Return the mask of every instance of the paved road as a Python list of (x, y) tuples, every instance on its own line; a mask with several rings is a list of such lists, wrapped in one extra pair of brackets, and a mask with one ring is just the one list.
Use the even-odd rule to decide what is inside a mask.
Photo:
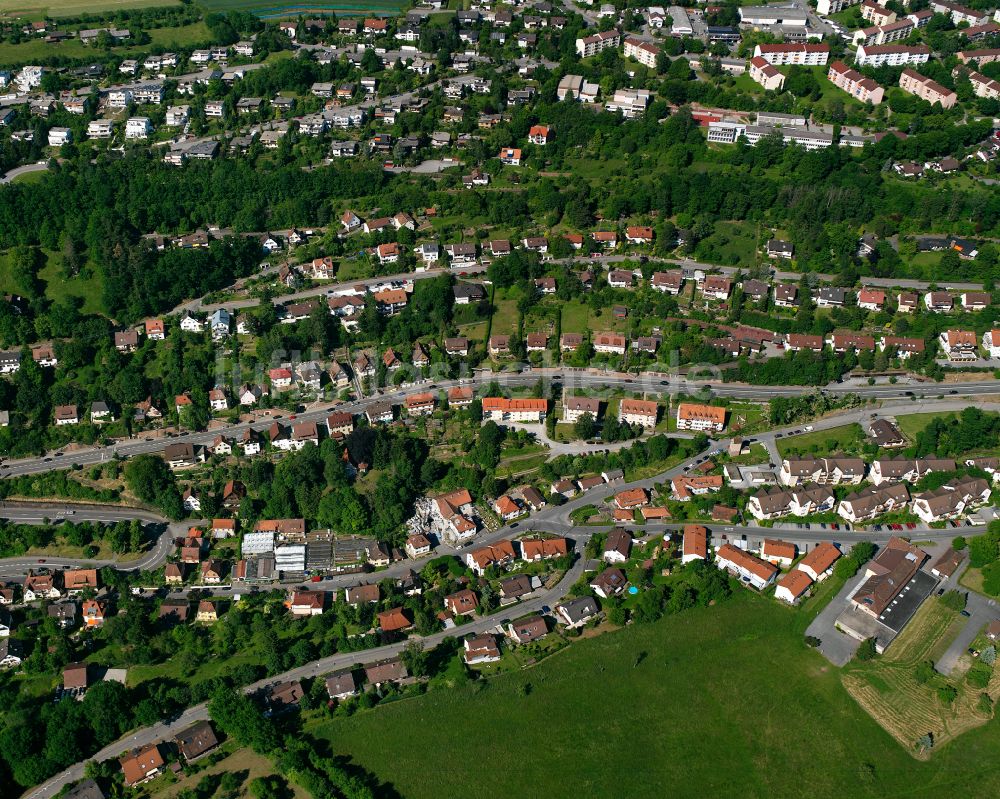
[[(557, 585), (549, 590), (543, 590), (526, 602), (507, 607), (455, 629), (442, 631), (423, 638), (411, 638), (426, 648), (434, 647), (450, 636), (485, 632), (497, 626), (500, 622), (540, 611), (543, 606), (551, 606), (560, 600), (583, 573), (583, 558), (579, 558)], [(249, 686), (245, 690), (250, 693), (281, 681), (318, 677), (339, 670), (367, 664), (400, 654), (410, 641), (404, 641), (364, 651), (337, 654), (269, 678)], [(195, 722), (208, 719), (207, 705), (203, 703), (187, 709), (174, 721), (160, 723), (137, 731), (102, 749), (91, 758), (99, 761), (117, 757), (127, 750), (171, 738)], [(37, 787), (25, 792), (24, 799), (51, 799), (68, 783), (81, 779), (84, 775), (85, 762), (76, 764)]]
[[(152, 548), (136, 559), (122, 562), (116, 559), (97, 559), (54, 557), (45, 556), (45, 565), (62, 567), (81, 566), (99, 568), (111, 565), (122, 571), (138, 571), (155, 569), (164, 562), (173, 550), (173, 538), (182, 536), (194, 521), (172, 523), (158, 514), (141, 509), (78, 503), (28, 502), (5, 501), (0, 503), (0, 518), (23, 524), (41, 524), (47, 520), (52, 523), (88, 521), (110, 523), (138, 519), (151, 528), (157, 535)], [(39, 566), (39, 557), (14, 557), (0, 560), (0, 579), (12, 579), (24, 577), (29, 569)]]
[[(385, 277), (352, 281), (350, 285), (368, 285), (394, 279), (399, 280), (418, 280), (431, 278), (446, 272), (474, 275), (485, 273), (488, 267), (481, 263), (456, 269), (435, 269), (420, 273), (408, 273)], [(715, 272), (732, 276), (748, 270), (696, 261), (688, 258), (654, 258), (649, 259), (650, 263), (672, 268), (680, 267), (690, 273), (698, 270)], [(203, 304), (198, 298), (181, 304), (170, 313), (180, 313), (186, 310), (210, 313), (219, 308), (233, 310), (255, 307), (261, 303), (260, 299), (251, 297), (220, 303)], [(640, 254), (618, 254), (595, 258), (575, 257), (559, 259), (550, 259), (545, 263), (583, 266), (587, 261), (599, 265), (609, 265), (638, 260)], [(930, 288), (931, 282), (906, 279), (865, 277), (862, 282), (866, 285), (888, 288), (924, 290)], [(324, 286), (311, 288), (276, 298), (275, 303), (286, 303), (325, 295), (329, 290), (338, 288), (344, 284), (331, 283)], [(942, 290), (982, 290), (982, 284), (952, 281), (946, 281), (933, 284)], [(770, 272), (775, 280), (797, 282), (803, 277), (802, 273), (774, 269)], [(810, 273), (810, 277), (821, 282), (837, 282), (837, 277), (831, 274)], [(458, 162), (441, 162), (443, 168), (458, 165)], [(426, 162), (431, 167), (438, 162)]]
[(0, 184), (6, 184), (10, 183), (21, 175), (44, 171), (48, 169), (48, 161), (29, 164), (17, 167), (4, 174), (0, 179)]
[(865, 579), (864, 571), (846, 583), (838, 593), (807, 627), (805, 634), (820, 639), (821, 643), (817, 650), (835, 665), (843, 666), (852, 658), (860, 642), (853, 638), (835, 629), (836, 620), (849, 605), (849, 600)]
[(966, 589), (958, 583), (959, 576), (964, 570), (966, 564), (940, 586), (947, 590), (956, 589), (967, 592), (966, 610), (970, 615), (961, 631), (935, 665), (937, 671), (946, 675), (950, 675), (977, 635), (988, 623), (1000, 619), (1000, 605), (996, 600)]
[[(680, 392), (695, 393), (706, 386), (715, 394), (737, 398), (765, 400), (778, 396), (794, 396), (815, 391), (814, 387), (767, 387), (730, 383), (706, 383), (702, 380), (652, 373), (636, 376), (626, 374), (562, 368), (527, 368), (523, 371), (496, 373), (481, 371), (470, 377), (433, 383), (426, 380), (346, 403), (333, 402), (316, 404), (297, 416), (297, 422), (311, 421), (322, 422), (332, 409), (359, 414), (372, 404), (385, 401), (401, 404), (408, 393), (433, 387), (441, 391), (456, 386), (484, 387), (494, 381), (509, 388), (533, 386), (540, 380), (559, 382), (568, 390), (621, 389), (661, 396)], [(38, 473), (75, 464), (88, 465), (101, 462), (110, 457), (124, 458), (162, 451), (169, 443), (180, 442), (209, 445), (219, 434), (237, 439), (246, 429), (265, 430), (274, 420), (251, 423), (244, 422), (170, 438), (121, 440), (110, 446), (85, 447), (67, 453), (55, 464), (52, 455), (8, 461), (0, 467), (0, 478)], [(993, 381), (949, 384), (950, 388), (935, 384), (856, 386), (838, 384), (827, 387), (826, 391), (833, 394), (856, 393), (873, 399), (905, 399), (906, 394), (930, 398), (943, 394), (972, 397), (1000, 392), (1000, 383)], [(920, 407), (931, 408), (929, 400), (923, 404), (915, 403), (902, 409)]]

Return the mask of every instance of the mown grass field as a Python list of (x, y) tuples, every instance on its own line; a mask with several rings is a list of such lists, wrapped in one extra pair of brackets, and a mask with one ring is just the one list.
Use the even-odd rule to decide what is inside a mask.
[[(0, 64), (18, 64), (60, 56), (68, 58), (88, 58), (97, 52), (94, 48), (83, 43), (77, 38), (51, 44), (46, 43), (43, 38), (33, 38), (17, 44), (0, 43)], [(205, 24), (199, 21), (188, 25), (152, 29), (148, 31), (150, 43), (146, 45), (127, 45), (112, 49), (124, 55), (136, 52), (147, 52), (153, 47), (177, 48), (210, 41), (211, 36)]]
[(924, 413), (900, 415), (896, 417), (897, 425), (902, 433), (912, 442), (915, 438), (933, 419), (937, 418), (946, 423), (950, 422), (956, 418), (957, 414), (953, 412), (947, 413)]
[(609, 308), (595, 310), (584, 302), (575, 300), (562, 303), (561, 308), (561, 332), (566, 333), (579, 333), (583, 334), (610, 331), (625, 332), (628, 328), (628, 319), (616, 319)]
[[(950, 706), (938, 699), (933, 685), (921, 685), (915, 678), (916, 667), (921, 662), (937, 660), (965, 624), (966, 619), (944, 605), (935, 597), (925, 602), (913, 619), (883, 656), (867, 663), (848, 666), (843, 678), (846, 688), (869, 713), (904, 747), (911, 747), (917, 739), (928, 732), (933, 733), (936, 747), (990, 720), (976, 708), (981, 691), (964, 683), (959, 673), (949, 680), (958, 690), (958, 696)], [(1000, 677), (995, 674), (988, 689), (994, 700), (1000, 692)]]
[(724, 605), (696, 610), (577, 643), (535, 668), (389, 705), (348, 718), (322, 721), (313, 728), (339, 754), (368, 769), (409, 799), (449, 796), (642, 797), (782, 797), (985, 796), (1000, 786), (1000, 726), (993, 722), (936, 751), (929, 762), (916, 761), (853, 701), (840, 682), (840, 673), (802, 643), (807, 611), (780, 607), (772, 600), (744, 595)]
[(54, 18), (79, 15), (89, 13), (95, 14), (127, 9), (175, 6), (180, 4), (180, 0), (53, 0), (49, 2), (32, 2), (32, 0), (0, 0), (0, 15), (40, 19), (46, 16)]
[(359, 0), (355, 2), (285, 2), (279, 0), (201, 0), (200, 5), (209, 11), (225, 11), (234, 10), (249, 11), (263, 18), (277, 18), (328, 14), (332, 12), (340, 16), (385, 15), (396, 15), (404, 4), (396, 0)]
[(859, 424), (849, 424), (844, 426), (787, 437), (776, 441), (779, 451), (783, 457), (790, 455), (803, 455), (816, 454), (822, 456), (827, 456), (845, 450), (850, 451), (852, 445), (856, 445), (864, 436)]

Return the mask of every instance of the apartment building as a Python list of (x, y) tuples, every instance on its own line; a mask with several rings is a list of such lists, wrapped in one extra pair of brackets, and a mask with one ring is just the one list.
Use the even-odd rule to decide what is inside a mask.
[(972, 9), (962, 5), (944, 0), (933, 0), (930, 4), (930, 10), (936, 13), (948, 15), (956, 26), (963, 22), (971, 26), (984, 25), (990, 21), (990, 11)]
[(895, 22), (897, 18), (896, 13), (881, 5), (871, 0), (865, 0), (861, 3), (860, 10), (862, 18), (875, 26), (883, 26)]
[(970, 361), (975, 360), (979, 357), (978, 348), (978, 339), (975, 331), (959, 330), (952, 329), (944, 331), (940, 334), (939, 339), (942, 350), (951, 361)]
[(618, 48), (621, 40), (621, 37), (618, 31), (612, 30), (597, 33), (586, 37), (576, 39), (576, 50), (578, 55), (583, 58), (594, 56), (606, 49)]
[(920, 98), (932, 104), (939, 103), (943, 109), (948, 109), (954, 106), (957, 101), (957, 96), (955, 92), (916, 72), (907, 68), (900, 74), (899, 85), (903, 90)]
[(630, 37), (627, 37), (624, 42), (623, 50), (625, 58), (632, 58), (651, 69), (656, 67), (656, 60), (660, 50), (656, 45)]
[(692, 403), (680, 403), (677, 410), (676, 421), (678, 430), (692, 430), (701, 431), (720, 432), (725, 428), (726, 408)]
[(838, 13), (846, 8), (856, 4), (859, 0), (818, 0), (816, 10), (819, 15), (826, 16)]
[(482, 399), (483, 416), (495, 422), (538, 422), (543, 421), (547, 411), (547, 399), (511, 399), (500, 397), (487, 397)]
[(852, 42), (856, 45), (879, 45), (892, 43), (906, 39), (917, 26), (909, 17), (883, 25), (876, 25), (856, 31)]
[(855, 70), (851, 69), (841, 61), (836, 61), (829, 67), (827, 77), (833, 84), (857, 99), (863, 103), (880, 104), (884, 98), (884, 89), (872, 79), (865, 77)]
[(829, 55), (829, 45), (812, 43), (779, 43), (775, 44), (757, 44), (754, 51), (754, 57), (761, 57), (770, 64), (775, 66), (790, 65), (817, 66), (826, 66)]
[(750, 78), (769, 91), (781, 91), (785, 79), (783, 74), (761, 56), (756, 56), (750, 60), (749, 73)]
[(895, 45), (891, 44), (877, 45), (859, 45), (855, 57), (855, 64), (860, 67), (867, 66), (875, 67), (886, 66), (902, 66), (925, 63), (929, 61), (930, 55), (930, 48), (925, 45)]
[(972, 85), (973, 90), (977, 97), (988, 99), (1000, 99), (1000, 82), (989, 78), (982, 74), (974, 71), (968, 71), (968, 77)]
[(626, 398), (621, 401), (619, 409), (619, 417), (620, 421), (635, 425), (639, 425), (648, 430), (655, 428), (658, 414), (658, 404), (654, 401), (631, 399)]

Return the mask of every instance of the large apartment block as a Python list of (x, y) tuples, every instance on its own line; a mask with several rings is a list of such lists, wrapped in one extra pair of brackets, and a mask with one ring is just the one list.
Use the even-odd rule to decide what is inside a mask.
[(859, 45), (855, 57), (855, 64), (860, 67), (866, 66), (879, 67), (884, 65), (889, 66), (904, 66), (925, 63), (930, 59), (930, 48), (925, 45), (917, 45), (913, 46), (884, 44), (886, 45)]
[(624, 44), (624, 56), (633, 58), (640, 63), (650, 68), (655, 68), (657, 56), (659, 52), (659, 48), (653, 44), (630, 37), (625, 39)]
[(865, 77), (855, 70), (851, 69), (841, 61), (836, 61), (829, 67), (827, 77), (834, 85), (856, 98), (863, 103), (870, 103), (874, 105), (881, 103), (884, 98), (884, 89), (872, 79)]
[(1000, 99), (1000, 82), (989, 78), (982, 74), (971, 70), (968, 74), (973, 90), (977, 97), (988, 99)]
[(960, 51), (957, 55), (958, 60), (964, 64), (975, 62), (980, 66), (1000, 60), (1000, 48), (993, 48), (989, 49), (981, 49)]
[(614, 30), (601, 32), (585, 37), (576, 40), (576, 48), (577, 52), (580, 57), (590, 57), (599, 53), (606, 49), (615, 48), (619, 46), (621, 39), (620, 34)]
[(897, 18), (896, 13), (877, 3), (872, 0), (864, 0), (861, 5), (860, 9), (862, 18), (874, 25), (878, 26), (885, 25), (895, 22)]
[(750, 60), (749, 69), (749, 76), (766, 90), (773, 91), (780, 91), (783, 86), (784, 80), (784, 75), (774, 66), (760, 56), (756, 56)]
[(859, 0), (818, 0), (816, 11), (820, 15), (826, 16), (838, 13), (846, 8), (856, 4)]
[(757, 44), (753, 56), (762, 58), (770, 64), (776, 66), (787, 65), (826, 66), (829, 55), (829, 45), (825, 44), (801, 43), (781, 43), (777, 44)]
[(906, 18), (884, 25), (877, 25), (859, 30), (855, 32), (853, 41), (854, 45), (876, 45), (887, 44), (905, 39), (912, 33), (916, 25), (911, 19)]
[(931, 0), (930, 9), (934, 12), (949, 15), (956, 26), (965, 21), (970, 26), (984, 25), (990, 21), (990, 11), (976, 10), (954, 3), (943, 0)]
[(957, 101), (957, 96), (955, 92), (920, 74), (907, 68), (903, 70), (899, 80), (900, 87), (905, 91), (927, 101), (932, 104), (939, 102), (944, 110), (953, 107)]

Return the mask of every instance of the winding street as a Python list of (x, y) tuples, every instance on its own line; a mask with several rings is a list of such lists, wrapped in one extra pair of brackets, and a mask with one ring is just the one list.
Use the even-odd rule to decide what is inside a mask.
[(48, 164), (45, 160), (39, 162), (20, 166), (10, 170), (0, 177), (0, 184), (8, 184), (12, 182), (22, 175), (38, 172), (42, 172), (48, 170)]
[(48, 567), (72, 568), (77, 567), (98, 568), (112, 566), (121, 571), (139, 571), (155, 569), (166, 561), (173, 549), (173, 538), (183, 536), (194, 520), (172, 523), (158, 514), (138, 508), (67, 502), (32, 502), (0, 501), (0, 518), (19, 524), (33, 524), (88, 521), (110, 524), (120, 521), (139, 520), (155, 534), (151, 547), (137, 558), (129, 560), (49, 556), (23, 556), (0, 559), (0, 579), (7, 580), (24, 577), (29, 569), (37, 568), (41, 561)]
[[(560, 600), (583, 573), (583, 559), (579, 558), (554, 588), (542, 591), (530, 600), (477, 619), (457, 630), (444, 630), (422, 638), (417, 637), (362, 652), (340, 653), (321, 659), (247, 686), (244, 690), (251, 693), (281, 681), (318, 677), (337, 670), (364, 665), (400, 654), (411, 640), (418, 641), (425, 649), (434, 647), (450, 636), (484, 632), (493, 628), (506, 619), (537, 612)], [(91, 759), (99, 761), (117, 757), (127, 750), (171, 738), (193, 723), (209, 719), (207, 705), (203, 703), (187, 709), (176, 718), (136, 731), (101, 749)], [(84, 760), (23, 794), (24, 799), (52, 799), (66, 784), (83, 778), (85, 766)]]

